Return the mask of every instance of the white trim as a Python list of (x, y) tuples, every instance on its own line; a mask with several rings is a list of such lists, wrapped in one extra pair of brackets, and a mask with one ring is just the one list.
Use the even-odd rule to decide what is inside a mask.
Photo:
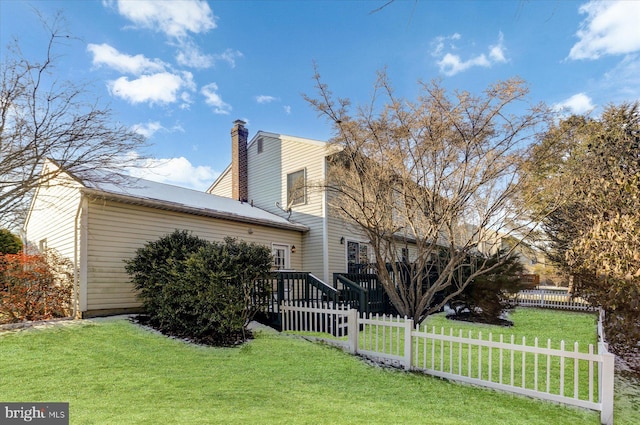
[(81, 191), (79, 191), (80, 197), (74, 223), (74, 248), (73, 252), (74, 274), (73, 297), (73, 315), (75, 319), (78, 314), (87, 310), (88, 301), (87, 286), (87, 280), (88, 270), (87, 261), (88, 219), (87, 215), (88, 205), (88, 201)]
[[(308, 194), (307, 187), (307, 168), (306, 166), (299, 169), (289, 172), (285, 172), (286, 184), (286, 196), (285, 203), (289, 209), (290, 208), (309, 204)], [(289, 195), (290, 197), (289, 176), (302, 172), (303, 176), (303, 188), (302, 188), (304, 192), (303, 197), (303, 202), (298, 203), (294, 204), (290, 202)]]
[[(328, 218), (327, 191), (323, 189), (322, 194), (322, 231), (323, 233), (322, 238), (323, 272), (323, 277), (325, 282), (330, 282), (329, 261), (329, 240), (328, 235), (329, 229)], [(323, 166), (323, 180), (326, 180), (327, 172), (327, 166), (326, 155), (323, 159), (324, 168)]]
[(88, 307), (88, 245), (88, 206), (89, 204), (87, 198), (83, 196), (81, 199), (80, 213), (79, 240), (79, 297), (80, 311), (82, 312), (87, 311)]
[[(371, 256), (370, 256), (372, 248), (370, 242), (364, 240), (346, 237), (345, 236), (344, 248), (345, 270), (347, 273), (349, 270), (349, 257), (348, 246), (350, 242), (358, 244), (358, 260), (360, 259), (359, 256), (360, 245), (364, 245), (367, 246), (367, 261), (371, 263)], [(360, 262), (355, 264), (361, 264)]]
[(327, 146), (327, 143), (324, 141), (313, 139), (306, 138), (295, 136), (287, 135), (259, 130), (250, 140), (247, 145), (250, 146), (260, 137), (276, 138), (277, 139), (291, 141), (308, 144), (319, 146)]
[(283, 268), (278, 270), (291, 270), (291, 245), (287, 244), (272, 242), (271, 247), (272, 256), (275, 252), (277, 246), (277, 249), (284, 249), (284, 259), (285, 263)]

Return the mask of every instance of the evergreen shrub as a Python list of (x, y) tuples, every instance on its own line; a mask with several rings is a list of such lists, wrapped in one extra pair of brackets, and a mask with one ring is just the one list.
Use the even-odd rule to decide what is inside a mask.
[(270, 250), (266, 247), (226, 237), (225, 242), (209, 242), (183, 231), (177, 231), (139, 249), (136, 256), (127, 262), (126, 267), (146, 311), (149, 324), (164, 333), (214, 345), (232, 345), (246, 340), (251, 335), (246, 328), (260, 306), (255, 301), (263, 298), (268, 289), (266, 279), (271, 269), (272, 259)]
[(511, 326), (511, 322), (503, 318), (504, 313), (514, 307), (510, 297), (526, 287), (526, 284), (520, 280), (524, 269), (517, 256), (511, 256), (505, 260), (503, 264), (495, 266), (499, 258), (504, 258), (504, 251), (495, 256), (487, 259), (487, 268), (496, 266), (492, 271), (479, 276), (471, 283), (457, 296), (450, 303), (455, 312), (448, 317), (454, 319), (493, 324)]

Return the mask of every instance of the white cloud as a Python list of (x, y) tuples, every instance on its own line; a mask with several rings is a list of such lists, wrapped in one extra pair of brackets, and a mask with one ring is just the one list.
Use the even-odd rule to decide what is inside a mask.
[(595, 107), (592, 102), (592, 99), (584, 93), (578, 93), (561, 102), (554, 105), (554, 109), (563, 112), (568, 112), (574, 114), (583, 114), (591, 112)]
[[(488, 46), (488, 55), (483, 53), (473, 56), (465, 60), (458, 54), (447, 52), (445, 53), (446, 50), (456, 50), (457, 48), (454, 42), (461, 39), (461, 35), (457, 33), (447, 37), (436, 37), (432, 43), (432, 56), (441, 58), (436, 62), (439, 67), (441, 72), (448, 76), (452, 76), (469, 69), (473, 67), (490, 67), (496, 63), (506, 63), (507, 59), (505, 54), (506, 50), (504, 46), (504, 36), (500, 31), (497, 44)], [(450, 43), (445, 47), (445, 42)]]
[(215, 17), (207, 2), (199, 0), (164, 1), (150, 0), (117, 0), (117, 9), (119, 13), (139, 27), (165, 33), (168, 37), (179, 38), (185, 37), (189, 33), (197, 34), (206, 32), (216, 27)]
[(193, 90), (194, 86), (192, 75), (186, 71), (179, 74), (174, 74), (165, 72), (149, 75), (143, 75), (136, 79), (130, 80), (126, 77), (121, 77), (108, 83), (109, 90), (112, 95), (119, 97), (134, 104), (147, 102), (151, 104), (159, 103), (164, 104), (172, 103), (176, 102), (182, 91), (186, 89)]
[(445, 43), (449, 43), (447, 48), (453, 50), (455, 49), (455, 45), (452, 41), (458, 40), (462, 37), (459, 33), (455, 33), (450, 36), (439, 36), (434, 39), (431, 43), (432, 47), (432, 51), (431, 54), (436, 57), (441, 56), (445, 48)]
[(148, 139), (152, 137), (156, 132), (165, 128), (157, 121), (148, 121), (150, 122), (135, 124), (132, 128), (132, 130)]
[(640, 2), (620, 0), (616, 1), (596, 1), (592, 0), (580, 7), (579, 12), (587, 15), (576, 34), (579, 40), (571, 49), (569, 55), (569, 59), (596, 59), (604, 55), (610, 55), (625, 54), (640, 51)]
[(158, 159), (153, 158), (139, 161), (140, 168), (132, 168), (128, 169), (128, 173), (134, 177), (150, 180), (162, 183), (166, 183), (198, 190), (206, 190), (219, 175), (220, 173), (207, 166), (195, 166), (187, 159), (183, 157), (178, 158)]
[(222, 53), (213, 55), (214, 60), (227, 62), (231, 68), (235, 68), (236, 63), (236, 59), (242, 58), (244, 56), (243, 53), (237, 50), (229, 49)]
[(278, 98), (272, 96), (264, 95), (258, 95), (260, 96), (256, 96), (256, 102), (260, 104), (270, 103), (278, 100)]
[(626, 101), (636, 99), (640, 99), (640, 54), (628, 54), (616, 66), (605, 73), (601, 82), (601, 89), (606, 91), (608, 99), (613, 102)]
[(146, 123), (139, 123), (132, 126), (132, 130), (137, 133), (142, 135), (148, 139), (149, 138), (153, 137), (153, 135), (159, 131), (168, 132), (172, 133), (175, 132), (179, 132), (184, 133), (184, 128), (179, 124), (175, 124), (169, 128), (163, 126), (157, 121), (150, 121)]
[(104, 65), (120, 72), (136, 75), (151, 72), (160, 72), (165, 70), (165, 65), (159, 60), (151, 60), (140, 54), (133, 56), (121, 53), (115, 48), (107, 44), (89, 44), (86, 49), (93, 54), (93, 65), (98, 66)]
[(464, 61), (460, 58), (460, 56), (447, 53), (441, 60), (437, 62), (441, 72), (448, 76), (452, 76), (475, 66), (490, 67), (491, 63), (484, 54), (472, 58)]
[(211, 67), (216, 59), (212, 55), (203, 53), (199, 47), (190, 39), (186, 39), (180, 43), (178, 52), (176, 56), (176, 60), (178, 64), (199, 69), (203, 69)]
[(201, 92), (205, 97), (205, 102), (210, 106), (214, 107), (214, 113), (219, 114), (229, 114), (232, 108), (230, 105), (224, 102), (219, 94), (217, 93), (218, 87), (216, 83), (211, 83), (202, 87)]
[(505, 48), (503, 44), (504, 38), (503, 34), (504, 33), (500, 32), (498, 42), (497, 44), (489, 47), (490, 48), (489, 53), (489, 57), (495, 62), (499, 62), (503, 63), (507, 61), (505, 55)]
[(286, 105), (282, 108), (284, 108), (284, 112), (288, 115), (292, 114), (291, 113), (291, 107), (290, 105)]

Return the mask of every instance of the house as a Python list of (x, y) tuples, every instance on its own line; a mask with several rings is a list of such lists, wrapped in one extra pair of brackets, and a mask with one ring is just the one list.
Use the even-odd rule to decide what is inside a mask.
[(83, 180), (63, 170), (52, 160), (44, 163), (45, 171), (60, 171), (55, 179), (38, 187), (33, 199), (24, 228), (26, 239), (41, 249), (53, 248), (63, 256), (72, 260), (76, 271), (74, 278), (74, 314), (84, 317), (139, 311), (140, 304), (124, 267), (124, 260), (133, 257), (137, 249), (178, 229), (187, 230), (204, 239), (218, 241), (228, 236), (269, 246), (273, 249), (275, 264), (299, 270), (303, 268), (304, 239), (310, 228), (248, 203), (207, 193), (141, 179), (127, 178), (117, 183), (99, 183)]
[[(310, 272), (325, 282), (332, 283), (333, 272), (348, 272), (349, 265), (367, 263), (372, 259), (368, 242), (354, 227), (350, 226), (330, 211), (327, 198), (329, 194), (319, 187), (325, 180), (329, 166), (328, 159), (332, 153), (327, 143), (310, 139), (259, 131), (249, 140), (244, 121), (236, 120), (232, 130), (232, 154), (231, 163), (206, 192), (213, 194), (246, 202), (289, 221), (306, 226), (310, 230), (302, 235), (301, 270)], [(290, 262), (288, 250), (279, 267), (286, 269), (295, 268)]]
[[(232, 154), (231, 163), (206, 192), (192, 190), (146, 180), (127, 177), (118, 182), (99, 183), (95, 180), (79, 178), (62, 169), (53, 161), (46, 161), (44, 173), (51, 169), (60, 171), (56, 179), (38, 186), (24, 228), (26, 239), (41, 249), (52, 248), (75, 264), (74, 295), (76, 313), (85, 317), (137, 311), (141, 306), (124, 267), (124, 260), (134, 257), (137, 249), (176, 230), (187, 230), (207, 240), (219, 241), (228, 236), (270, 247), (273, 253), (274, 269), (312, 273), (315, 290), (325, 294), (335, 290), (332, 286), (335, 273), (350, 273), (359, 265), (373, 262), (373, 253), (368, 240), (353, 226), (344, 221), (329, 208), (328, 192), (321, 188), (327, 176), (333, 153), (326, 142), (260, 131), (249, 140), (245, 122), (236, 120), (231, 131)], [(412, 258), (411, 246), (405, 245), (392, 261)], [(362, 293), (362, 288), (358, 287), (351, 290)], [(382, 287), (376, 286), (375, 291), (380, 292)]]

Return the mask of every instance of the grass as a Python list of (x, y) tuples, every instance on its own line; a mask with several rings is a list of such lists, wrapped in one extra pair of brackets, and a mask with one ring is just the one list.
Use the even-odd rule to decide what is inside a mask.
[[(476, 347), (469, 349), (466, 344), (436, 342), (426, 344), (419, 356), (422, 356), (422, 363), (443, 371), (451, 370), (459, 374), (476, 377), (482, 374), (482, 379), (555, 394), (563, 393), (566, 397), (574, 397), (575, 390), (581, 400), (597, 400), (597, 365), (584, 360), (565, 360), (562, 367), (560, 357), (543, 355), (525, 354), (517, 351), (492, 349), (490, 354), (488, 347), (481, 350)], [(578, 352), (589, 353), (589, 344), (593, 344), (592, 351), (597, 354), (597, 337), (595, 332), (597, 316), (593, 314), (534, 309), (520, 309), (512, 313), (514, 326), (510, 328), (453, 323), (440, 316), (432, 318), (427, 325), (429, 332), (450, 334), (449, 329), (454, 328), (453, 335), (471, 336), (478, 339), (509, 342), (513, 340), (514, 344), (560, 349), (564, 341), (564, 351), (575, 351), (574, 343), (578, 343)], [(574, 370), (577, 366), (578, 373), (578, 387), (574, 389)], [(483, 369), (479, 371), (477, 359), (481, 354)], [(588, 383), (591, 367), (592, 385), (591, 395)], [(503, 377), (499, 373), (501, 360), (504, 364)], [(559, 378), (564, 373), (564, 384)], [(467, 363), (468, 358), (472, 359), (470, 367)], [(491, 369), (487, 368), (491, 357)], [(527, 366), (523, 375), (523, 364)], [(535, 368), (539, 371), (536, 377)]]
[[(565, 341), (565, 349), (573, 351), (574, 342), (578, 342), (579, 351), (587, 354), (590, 344), (594, 345), (593, 350), (597, 353), (597, 337), (595, 331), (597, 316), (591, 313), (526, 308), (516, 310), (510, 314), (515, 326), (509, 328), (448, 320), (444, 314), (437, 314), (429, 317), (420, 328), (422, 332), (426, 326), (427, 331), (448, 334), (453, 328), (453, 335), (459, 335), (459, 330), (466, 338), (471, 331), (472, 338), (491, 339), (498, 342), (501, 334), (505, 342), (509, 342), (513, 334), (515, 344), (521, 344), (524, 336), (527, 345), (532, 346), (538, 337), (538, 347), (547, 347), (547, 340), (551, 340), (551, 348), (560, 349), (561, 341)], [(615, 412), (616, 424), (640, 424), (640, 377), (627, 373), (617, 373), (615, 385)], [(383, 326), (367, 325), (360, 335), (360, 348), (378, 350), (402, 356), (404, 341), (394, 332)], [(436, 343), (433, 351), (435, 355), (435, 369), (449, 371), (449, 345)], [(560, 383), (559, 378), (560, 363), (558, 357), (552, 357), (550, 364), (549, 393), (559, 394)], [(573, 361), (566, 360), (565, 365), (564, 395), (573, 397)], [(539, 372), (537, 388), (544, 391), (547, 385), (546, 370), (546, 356), (538, 355)], [(514, 385), (521, 386), (522, 381), (521, 366), (521, 354), (516, 354), (514, 361)], [(498, 350), (493, 350), (492, 365), (492, 382), (499, 382), (498, 370), (499, 354)], [(589, 376), (588, 362), (580, 360), (579, 365), (580, 383)], [(533, 368), (527, 368), (527, 373), (525, 377), (526, 387), (533, 389), (536, 384), (534, 378)], [(580, 385), (579, 399), (589, 400), (589, 385)], [(457, 373), (458, 363), (458, 345), (453, 343), (453, 371)], [(471, 376), (477, 377), (477, 348), (472, 353), (472, 365)], [(463, 344), (462, 351), (463, 365), (463, 375), (467, 375), (466, 363), (468, 348)], [(424, 365), (424, 348), (419, 345), (419, 351), (416, 360), (419, 367)], [(505, 366), (505, 375), (502, 382), (507, 383), (511, 380), (509, 367)], [(427, 344), (427, 365), (431, 366), (431, 345)], [(296, 334), (323, 336), (332, 339), (330, 335), (298, 332)], [(509, 351), (505, 350), (504, 361), (507, 366), (510, 356)], [(526, 360), (529, 365), (534, 363), (533, 355), (528, 354)], [(441, 348), (444, 352), (443, 367), (440, 366)], [(481, 352), (486, 361), (488, 353), (486, 348)], [(483, 375), (486, 380), (488, 371), (485, 365)], [(594, 379), (594, 389), (598, 384)], [(597, 398), (595, 392), (592, 397)]]
[[(542, 391), (552, 394), (562, 394), (572, 399), (576, 394), (583, 401), (597, 400), (597, 364), (588, 361), (567, 359), (562, 362), (560, 356), (529, 353), (525, 354), (517, 350), (481, 348), (464, 343), (433, 340), (429, 338), (417, 337), (413, 345), (414, 367), (436, 370), (508, 385)], [(574, 352), (574, 343), (578, 343), (578, 352), (589, 353), (589, 344), (595, 345), (597, 341), (595, 332), (597, 316), (592, 314), (533, 309), (521, 309), (513, 312), (515, 326), (508, 328), (447, 320), (443, 313), (432, 316), (419, 328), (422, 335), (435, 334), (497, 342), (502, 338), (504, 342), (533, 347), (560, 349), (564, 341), (564, 350)], [(389, 354), (402, 357), (404, 352), (404, 320), (386, 322), (386, 326), (379, 326), (375, 316), (360, 332), (360, 349)], [(578, 380), (574, 384), (574, 370), (577, 366)], [(597, 347), (591, 346), (592, 352), (597, 353)], [(590, 375), (592, 379), (591, 388), (588, 383)]]
[(0, 357), (3, 363), (0, 387), (1, 401), (61, 401), (70, 403), (70, 423), (75, 424), (148, 424), (165, 423), (188, 424), (269, 423), (314, 424), (396, 424), (401, 423), (448, 424), (599, 424), (598, 413), (452, 383), (423, 375), (373, 367), (339, 350), (291, 336), (267, 332), (258, 333), (256, 339), (238, 348), (219, 348), (201, 347), (166, 338), (123, 320), (108, 321), (0, 334)]

